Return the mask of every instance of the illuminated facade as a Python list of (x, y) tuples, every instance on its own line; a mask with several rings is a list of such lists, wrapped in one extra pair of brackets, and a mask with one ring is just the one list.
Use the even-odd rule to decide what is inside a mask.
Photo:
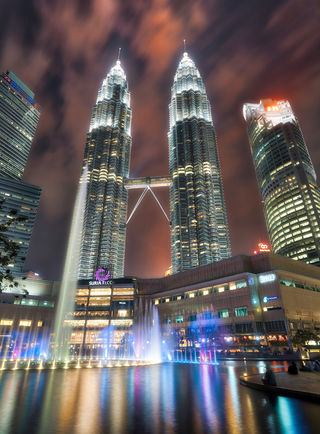
[(73, 349), (73, 354), (79, 355), (81, 353), (89, 355), (95, 355), (106, 356), (105, 350), (109, 352), (109, 358), (122, 358), (120, 352), (125, 349), (127, 354), (129, 349), (132, 332), (134, 311), (135, 280), (122, 278), (105, 282), (80, 280), (75, 301), (75, 311), (72, 318), (67, 321), (72, 328), (71, 338), (70, 342)]
[(170, 174), (172, 178), (172, 184), (170, 188), (171, 226), (171, 242), (172, 264), (173, 273), (207, 264), (230, 256), (231, 252), (217, 147), (215, 132), (212, 121), (210, 105), (200, 73), (185, 51), (175, 75), (171, 93), (171, 101), (169, 107), (170, 120), (169, 143)]
[(119, 61), (112, 67), (99, 90), (97, 100), (94, 106), (84, 154), (83, 169), (88, 165), (87, 192), (87, 199), (84, 217), (84, 225), (82, 237), (79, 273), (79, 279), (91, 279), (99, 267), (111, 269), (112, 277), (119, 277), (123, 276), (126, 224), (127, 202), (127, 192), (125, 186), (125, 179), (128, 178), (131, 144), (131, 119), (130, 96), (126, 76)]
[[(162, 325), (163, 339), (177, 349), (173, 360), (182, 360), (189, 348), (206, 349), (215, 347), (219, 350), (228, 348), (238, 351), (243, 347), (276, 346), (289, 346), (288, 340), (300, 329), (315, 331), (320, 327), (320, 271), (318, 267), (270, 253), (261, 253), (251, 256), (240, 255), (159, 279), (137, 279), (138, 297), (151, 297), (158, 308), (159, 316)], [(197, 355), (192, 353), (191, 361)]]
[(34, 135), (36, 130), (40, 114), (39, 106), (34, 102), (34, 93), (17, 77), (9, 70), (6, 75), (4, 72), (0, 77), (0, 176), (7, 178), (18, 180), (22, 178)]
[(258, 104), (245, 104), (243, 108), (244, 117), (247, 122), (249, 139), (252, 154), (261, 196), (264, 206), (264, 212), (268, 231), (273, 252), (295, 259), (320, 266), (320, 192), (316, 182), (316, 174), (298, 122), (288, 101), (276, 101), (268, 99), (262, 101)]
[(16, 210), (19, 217), (26, 217), (26, 222), (17, 222), (10, 226), (6, 233), (11, 241), (16, 242), (20, 249), (14, 263), (9, 264), (8, 268), (16, 275), (21, 274), (27, 253), (41, 193), (41, 188), (26, 183), (21, 181), (40, 115), (40, 108), (34, 100), (34, 94), (13, 72), (9, 71), (0, 75), (0, 199), (4, 201), (0, 213), (0, 224), (5, 224), (8, 220), (7, 216), (11, 210)]

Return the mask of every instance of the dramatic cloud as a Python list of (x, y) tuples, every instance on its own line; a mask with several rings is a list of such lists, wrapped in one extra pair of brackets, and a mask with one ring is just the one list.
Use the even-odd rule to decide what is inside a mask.
[[(32, 0), (5, 0), (2, 4), (0, 22), (0, 62), (2, 70), (11, 69), (34, 91), (42, 109), (39, 126), (25, 173), (24, 179), (43, 188), (39, 213), (26, 266), (50, 278), (59, 278), (61, 270), (73, 202), (79, 176), (86, 134), (98, 87), (115, 60), (118, 47), (122, 46), (122, 62), (126, 71), (132, 96), (133, 118), (132, 176), (168, 175), (168, 106), (173, 78), (182, 51), (183, 39), (187, 40), (188, 50), (203, 76), (212, 106), (218, 140), (233, 254), (249, 253), (259, 240), (265, 240), (267, 236), (242, 113), (242, 104), (248, 101), (255, 102), (264, 97), (279, 97), (289, 99), (300, 121), (316, 170), (320, 162), (319, 134), (320, 84), (319, 80), (320, 66), (319, 58), (320, 38), (318, 30), (320, 6), (310, 0), (215, 1), (195, 0), (121, 0)], [(149, 194), (130, 223), (127, 231), (126, 272), (131, 275), (146, 276), (162, 275), (170, 263), (170, 239), (168, 223)], [(158, 193), (168, 212), (168, 191)], [(139, 192), (130, 193), (129, 210), (133, 207)]]

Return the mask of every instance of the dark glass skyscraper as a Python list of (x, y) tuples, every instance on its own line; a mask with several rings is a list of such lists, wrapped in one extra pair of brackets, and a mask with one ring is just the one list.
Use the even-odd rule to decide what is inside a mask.
[(7, 74), (3, 73), (0, 77), (0, 176), (18, 180), (22, 178), (34, 135), (36, 130), (40, 114), (40, 110), (34, 99), (34, 93), (13, 73), (10, 70)]
[(245, 104), (243, 108), (244, 119), (247, 121), (249, 140), (264, 210), (267, 227), (273, 252), (294, 259), (320, 266), (320, 192), (316, 182), (316, 174), (298, 122), (288, 101), (283, 100), (279, 101), (266, 99), (257, 104)]
[(170, 191), (171, 225), (171, 244), (173, 273), (206, 264), (226, 258), (231, 255), (228, 228), (216, 140), (216, 136), (212, 121), (210, 105), (200, 73), (185, 51), (175, 75), (171, 93), (171, 101), (169, 107), (170, 118), (169, 145), (170, 174), (172, 178), (172, 183)]
[(5, 223), (8, 219), (9, 211), (16, 210), (19, 216), (26, 217), (26, 221), (13, 224), (6, 233), (11, 241), (16, 242), (20, 248), (17, 258), (9, 267), (15, 276), (20, 274), (26, 257), (40, 199), (41, 188), (21, 181), (39, 119), (40, 113), (40, 108), (34, 100), (34, 94), (12, 71), (0, 75), (0, 199), (4, 201), (0, 213), (0, 223)]
[(17, 222), (9, 227), (6, 234), (10, 240), (15, 242), (20, 247), (19, 252), (17, 257), (13, 263), (9, 264), (8, 268), (12, 271), (14, 275), (19, 275), (22, 271), (27, 254), (40, 200), (41, 188), (24, 182), (2, 177), (0, 177), (0, 199), (4, 199), (4, 202), (0, 210), (0, 224), (4, 223), (8, 220), (8, 216), (11, 210), (16, 210), (19, 217), (26, 217), (26, 220), (22, 222)]
[(131, 146), (131, 119), (130, 96), (126, 76), (119, 60), (112, 68), (99, 89), (97, 100), (94, 106), (84, 154), (83, 167), (88, 166), (87, 195), (81, 249), (79, 275), (79, 279), (92, 279), (96, 270), (101, 267), (111, 269), (113, 277), (123, 277), (127, 205), (127, 192), (125, 186), (125, 179), (128, 178)]

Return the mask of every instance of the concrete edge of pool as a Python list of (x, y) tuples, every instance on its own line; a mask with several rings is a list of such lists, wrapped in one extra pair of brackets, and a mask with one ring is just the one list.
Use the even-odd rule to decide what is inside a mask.
[(320, 372), (301, 372), (296, 376), (289, 375), (287, 372), (275, 372), (277, 386), (264, 385), (261, 381), (262, 376), (261, 374), (248, 376), (240, 376), (240, 384), (244, 386), (271, 394), (295, 398), (311, 400), (316, 402), (320, 402)]

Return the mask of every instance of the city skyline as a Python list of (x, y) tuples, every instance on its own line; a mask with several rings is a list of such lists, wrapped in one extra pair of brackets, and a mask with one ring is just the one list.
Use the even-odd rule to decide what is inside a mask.
[[(319, 38), (316, 33), (318, 9), (300, 4), (271, 2), (252, 9), (247, 1), (240, 9), (224, 6), (215, 4), (211, 6), (198, 1), (186, 9), (171, 6), (161, 1), (153, 1), (147, 13), (138, 6), (103, 6), (97, 2), (89, 9), (77, 10), (72, 2), (65, 5), (59, 2), (54, 10), (49, 12), (44, 5), (37, 9), (21, 5), (20, 12), (15, 14), (4, 6), (2, 33), (3, 44), (0, 53), (2, 69), (11, 69), (36, 93), (43, 110), (42, 117), (23, 180), (43, 187), (43, 195), (27, 266), (49, 278), (59, 278), (65, 251), (65, 245), (76, 187), (79, 178), (86, 131), (89, 125), (91, 111), (100, 83), (116, 57), (117, 47), (123, 46), (123, 61), (130, 83), (134, 113), (132, 159), (130, 177), (166, 175), (168, 171), (167, 113), (172, 78), (182, 51), (182, 40), (186, 37), (188, 50), (201, 70), (209, 98), (214, 108), (214, 121), (217, 133), (233, 254), (251, 252), (258, 241), (266, 239), (266, 230), (244, 122), (240, 114), (243, 102), (258, 100), (265, 97), (288, 99), (299, 119), (315, 168), (319, 176), (320, 156), (317, 146), (319, 131), (317, 124), (317, 101), (320, 90), (317, 78), (319, 64), (314, 56)], [(167, 223), (151, 200), (144, 202), (128, 226), (126, 273), (144, 276), (161, 275), (170, 263), (169, 232)], [(137, 17), (135, 24), (126, 20), (128, 10)], [(135, 201), (134, 194), (129, 194), (129, 212)], [(168, 192), (160, 192), (164, 202), (168, 205)], [(249, 11), (252, 17), (251, 22), (246, 22)], [(57, 36), (54, 41), (50, 39), (53, 31)], [(55, 31), (58, 22), (60, 31)]]

